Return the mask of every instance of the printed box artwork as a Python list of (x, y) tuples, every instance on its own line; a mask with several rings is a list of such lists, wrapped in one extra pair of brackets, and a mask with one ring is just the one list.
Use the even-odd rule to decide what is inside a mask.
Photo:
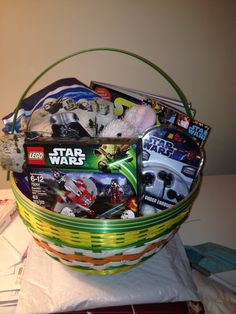
[[(119, 116), (123, 115), (124, 111), (129, 108), (135, 104), (147, 103), (154, 106), (156, 104), (167, 107), (180, 113), (187, 113), (182, 102), (178, 100), (153, 94), (125, 87), (123, 87), (107, 83), (104, 83), (95, 81), (91, 81), (90, 86), (93, 90), (105, 100), (114, 103), (115, 115)], [(195, 114), (195, 110), (189, 106), (191, 113), (193, 117)]]
[(166, 126), (159, 127), (154, 127), (147, 131), (143, 138), (143, 142), (142, 163), (143, 161), (142, 178), (143, 187), (141, 199), (143, 204), (140, 211), (141, 215), (151, 214), (150, 209), (154, 213), (164, 209), (181, 201), (186, 197), (190, 190), (194, 181), (197, 177), (201, 169), (203, 162), (203, 153), (201, 149), (193, 139), (189, 135), (174, 127)]
[[(210, 130), (209, 126), (193, 118), (187, 118), (186, 111), (183, 105), (180, 101), (169, 98), (156, 95), (127, 88), (122, 87), (110, 84), (93, 81), (90, 83), (90, 87), (94, 89), (94, 91), (106, 100), (114, 102), (114, 114), (118, 116), (123, 116), (126, 109), (136, 104), (141, 104), (145, 103), (150, 105), (156, 112), (157, 116), (157, 120), (156, 124), (157, 126), (165, 124), (176, 126), (180, 128), (187, 133), (196, 140), (199, 146), (203, 147), (208, 137)], [(194, 117), (196, 111), (189, 107), (193, 117)]]
[(32, 200), (37, 204), (58, 213), (73, 216), (89, 218), (96, 218), (100, 219), (105, 218), (126, 218), (137, 216), (137, 197), (139, 192), (138, 179), (138, 169), (137, 165), (141, 143), (136, 139), (128, 139), (84, 138), (80, 140), (57, 140), (50, 138), (40, 137), (33, 140), (27, 140), (25, 144), (25, 150), (28, 174), (32, 195)]

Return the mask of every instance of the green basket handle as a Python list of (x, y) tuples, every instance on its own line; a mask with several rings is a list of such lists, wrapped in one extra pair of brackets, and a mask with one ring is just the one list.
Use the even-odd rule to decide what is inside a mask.
[(81, 50), (66, 56), (60, 59), (49, 66), (38, 75), (30, 84), (23, 93), (19, 100), (14, 113), (12, 129), (12, 133), (14, 132), (17, 115), (20, 108), (21, 103), (24, 99), (27, 94), (34, 84), (45, 74), (57, 65), (65, 61), (66, 60), (78, 55), (85, 53), (97, 51), (106, 51), (117, 52), (123, 54), (128, 55), (141, 61), (148, 65), (152, 68), (158, 72), (168, 81), (179, 97), (183, 104), (187, 115), (188, 117), (192, 118), (191, 110), (190, 110), (186, 96), (184, 94), (180, 88), (170, 76), (159, 67), (155, 65), (155, 64), (143, 57), (132, 52), (120, 49), (114, 48), (93, 48), (89, 49)]

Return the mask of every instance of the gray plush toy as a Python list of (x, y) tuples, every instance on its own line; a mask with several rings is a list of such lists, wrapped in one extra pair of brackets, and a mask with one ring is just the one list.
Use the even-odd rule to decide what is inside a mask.
[(6, 170), (10, 170), (16, 172), (22, 172), (25, 158), (24, 160), (24, 150), (23, 146), (25, 139), (25, 134), (23, 133), (20, 133), (16, 134), (5, 134), (0, 137), (0, 156), (1, 166)]

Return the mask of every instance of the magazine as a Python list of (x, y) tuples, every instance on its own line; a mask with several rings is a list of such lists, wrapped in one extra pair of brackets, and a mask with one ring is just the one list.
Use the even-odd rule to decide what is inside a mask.
[(203, 147), (208, 137), (210, 130), (209, 126), (195, 119), (195, 110), (190, 107), (190, 110), (192, 114), (192, 118), (188, 117), (183, 103), (180, 101), (169, 98), (127, 88), (105, 83), (95, 81), (91, 81), (90, 86), (93, 90), (103, 98), (114, 103), (114, 114), (119, 117), (122, 117), (127, 109), (137, 104), (146, 104), (151, 106), (156, 111), (157, 117), (156, 125), (159, 126), (165, 124), (173, 125), (187, 132), (191, 137), (195, 139), (199, 146)]

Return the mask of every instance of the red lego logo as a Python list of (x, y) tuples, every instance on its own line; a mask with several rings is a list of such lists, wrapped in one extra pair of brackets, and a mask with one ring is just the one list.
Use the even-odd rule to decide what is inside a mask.
[(44, 151), (44, 147), (27, 147), (28, 164), (39, 165), (44, 165), (45, 163)]

